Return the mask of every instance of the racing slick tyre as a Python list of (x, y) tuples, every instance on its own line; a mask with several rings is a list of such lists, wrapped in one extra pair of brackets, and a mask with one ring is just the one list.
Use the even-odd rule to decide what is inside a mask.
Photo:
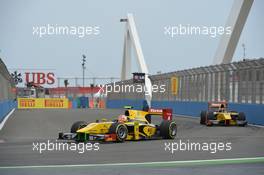
[(208, 126), (212, 126), (213, 124), (209, 121), (212, 120), (217, 120), (216, 114), (215, 116), (214, 113), (215, 112), (209, 111), (206, 113), (206, 120), (205, 124)]
[(243, 112), (239, 112), (238, 116), (237, 117), (238, 122), (239, 121), (243, 121), (241, 125), (240, 123), (239, 126), (245, 127), (247, 125), (246, 118), (245, 114)]
[(78, 130), (87, 126), (87, 123), (83, 121), (78, 121), (74, 123), (71, 128), (71, 133), (76, 133), (77, 131)]
[(244, 121), (246, 120), (246, 117), (244, 113), (243, 112), (239, 112), (237, 119), (237, 120)]
[(177, 125), (175, 121), (165, 120), (163, 120), (160, 126), (160, 134), (162, 138), (167, 139), (174, 139), (176, 137), (177, 133)]
[(110, 126), (109, 131), (110, 134), (116, 134), (116, 141), (119, 142), (124, 142), (126, 139), (128, 134), (128, 130), (126, 126), (124, 124), (120, 123), (116, 122), (118, 123), (114, 123)]
[(206, 124), (206, 113), (208, 112), (204, 111), (201, 111), (200, 116), (200, 124)]

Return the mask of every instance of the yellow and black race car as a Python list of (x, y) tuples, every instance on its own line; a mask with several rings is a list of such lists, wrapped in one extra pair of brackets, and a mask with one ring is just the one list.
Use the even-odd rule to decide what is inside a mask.
[[(92, 141), (102, 141), (123, 142), (126, 140), (134, 140), (157, 139), (175, 139), (177, 132), (177, 127), (176, 122), (172, 120), (172, 109), (149, 109), (148, 111), (138, 110), (134, 110), (130, 108), (125, 110), (125, 113), (121, 115), (116, 119), (112, 121), (109, 121), (105, 119), (91, 123), (80, 121), (76, 122), (72, 125), (70, 133), (59, 133), (59, 139), (74, 140), (79, 142)], [(152, 124), (151, 119), (152, 116), (159, 116), (162, 118), (162, 122), (158, 125)]]
[(208, 110), (206, 111), (202, 111), (200, 115), (200, 124), (206, 125), (209, 126), (215, 125), (232, 126), (246, 126), (247, 124), (246, 117), (244, 113), (243, 112), (229, 111), (227, 109), (227, 102), (223, 101), (219, 101), (221, 102), (209, 102), (208, 105)]

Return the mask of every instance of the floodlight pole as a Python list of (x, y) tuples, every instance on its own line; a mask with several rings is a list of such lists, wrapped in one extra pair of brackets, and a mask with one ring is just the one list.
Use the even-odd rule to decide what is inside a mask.
[(82, 70), (83, 84), (83, 88), (85, 85), (85, 69), (86, 69), (85, 65), (86, 59), (85, 60), (86, 57), (83, 53), (82, 58)]
[(246, 57), (246, 47), (244, 43), (242, 44), (243, 52), (243, 58), (245, 61)]

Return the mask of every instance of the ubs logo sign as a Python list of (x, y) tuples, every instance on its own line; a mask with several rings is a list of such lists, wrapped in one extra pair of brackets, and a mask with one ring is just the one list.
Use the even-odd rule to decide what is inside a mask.
[(22, 73), (17, 71), (14, 71), (11, 75), (16, 85), (17, 85), (24, 82), (25, 84), (29, 83), (33, 83), (39, 85), (53, 85), (55, 82), (55, 74), (52, 72), (29, 72), (27, 71)]

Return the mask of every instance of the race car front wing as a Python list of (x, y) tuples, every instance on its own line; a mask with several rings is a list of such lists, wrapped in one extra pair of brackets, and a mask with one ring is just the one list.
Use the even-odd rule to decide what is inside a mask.
[(63, 140), (73, 140), (78, 142), (93, 141), (116, 141), (117, 136), (115, 135), (117, 134), (95, 134), (79, 133), (66, 133), (60, 132), (59, 135), (58, 139)]
[(232, 126), (236, 125), (239, 126), (243, 126), (247, 125), (247, 121), (243, 121), (237, 120), (234, 122), (230, 122), (230, 120), (208, 120), (207, 125), (217, 125)]

